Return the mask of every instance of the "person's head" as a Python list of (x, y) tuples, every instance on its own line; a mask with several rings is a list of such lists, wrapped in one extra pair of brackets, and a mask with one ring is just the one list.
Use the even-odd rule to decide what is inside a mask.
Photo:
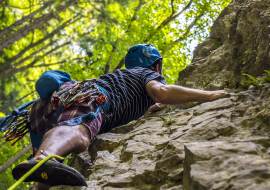
[(136, 67), (144, 67), (149, 68), (161, 74), (162, 74), (162, 57), (154, 45), (150, 44), (139, 44), (130, 48), (126, 55), (125, 60), (125, 65), (127, 69), (133, 68)]

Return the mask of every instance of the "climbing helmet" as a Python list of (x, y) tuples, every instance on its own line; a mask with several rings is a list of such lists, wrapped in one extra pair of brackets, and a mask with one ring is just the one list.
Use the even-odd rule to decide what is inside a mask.
[(154, 64), (156, 60), (162, 59), (162, 57), (154, 45), (150, 44), (139, 44), (130, 48), (126, 55), (125, 60), (125, 65), (127, 69), (133, 68), (136, 67), (148, 67)]

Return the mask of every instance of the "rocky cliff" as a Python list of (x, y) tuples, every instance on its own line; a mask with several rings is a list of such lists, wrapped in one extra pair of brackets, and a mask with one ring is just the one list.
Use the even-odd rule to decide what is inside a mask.
[(118, 127), (106, 134), (98, 135), (89, 147), (88, 151), (76, 156), (75, 162), (71, 164), (87, 177), (88, 187), (76, 187), (60, 186), (51, 188), (51, 190), (69, 189), (82, 190), (150, 189), (173, 190), (184, 189), (188, 190), (233, 189), (257, 189), (270, 189), (270, 104), (270, 84), (259, 85), (257, 89), (251, 85), (247, 90), (241, 83), (248, 79), (241, 73), (251, 74), (256, 77), (263, 76), (264, 70), (270, 70), (270, 0), (234, 0), (221, 14), (213, 25), (210, 37), (196, 48), (192, 63), (184, 70), (179, 73), (178, 84), (189, 87), (212, 90), (227, 88), (230, 93), (223, 98), (212, 102), (197, 104), (187, 104), (168, 113), (156, 114), (146, 118), (142, 118), (130, 124)]

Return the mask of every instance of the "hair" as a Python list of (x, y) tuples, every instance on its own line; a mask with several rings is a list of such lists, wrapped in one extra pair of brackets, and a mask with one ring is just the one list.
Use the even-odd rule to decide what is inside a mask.
[(160, 58), (156, 60), (151, 66), (147, 67), (148, 68), (154, 71), (155, 71), (156, 65), (159, 65), (159, 71), (161, 75), (162, 69), (162, 58)]

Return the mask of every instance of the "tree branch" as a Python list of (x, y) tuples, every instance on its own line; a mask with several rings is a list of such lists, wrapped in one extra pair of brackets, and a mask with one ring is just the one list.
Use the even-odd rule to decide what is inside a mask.
[(184, 39), (188, 36), (188, 34), (193, 27), (196, 23), (204, 14), (205, 13), (202, 13), (198, 16), (197, 16), (189, 26), (187, 30), (184, 35), (184, 37), (181, 37), (174, 41), (174, 43), (176, 43), (183, 40)]
[[(172, 11), (171, 15), (167, 18), (155, 29), (154, 33), (149, 34), (144, 41), (144, 43), (147, 43), (157, 32), (158, 31), (160, 30), (167, 25), (172, 21), (182, 14), (185, 11), (190, 8), (191, 4), (192, 4), (193, 0), (190, 0), (188, 4), (179, 12), (175, 15), (174, 16), (175, 12), (173, 4), (174, 0), (171, 0)], [(122, 67), (125, 63), (125, 57), (123, 57), (117, 66), (114, 71), (117, 69), (121, 69)]]
[(34, 52), (30, 55), (20, 60), (12, 65), (10, 66), (13, 68), (14, 68), (20, 65), (26, 61), (31, 58), (36, 54), (46, 49), (51, 45), (57, 41), (53, 41), (51, 42), (50, 43), (46, 45)]
[[(19, 30), (0, 41), (0, 51), (12, 44), (16, 41), (25, 36), (31, 31), (37, 28), (42, 25), (47, 21), (51, 19), (55, 16), (55, 12), (50, 12), (44, 16), (37, 19), (33, 22)], [(61, 6), (58, 7), (58, 11), (59, 13), (64, 11), (70, 6), (74, 3), (78, 1), (79, 0), (69, 0), (65, 5)]]
[[(21, 72), (29, 68), (35, 66), (33, 65), (41, 59), (35, 59), (35, 60), (28, 64), (28, 65), (21, 67), (17, 69), (12, 69), (12, 70), (10, 69), (2, 74), (0, 75), (0, 79), (4, 79), (3, 78), (11, 76), (19, 72)], [(42, 56), (42, 58), (43, 58), (51, 53), (64, 46), (68, 44), (69, 43), (71, 42), (67, 42), (63, 44), (54, 48)]]
[[(138, 6), (137, 6), (133, 15), (131, 19), (131, 21), (127, 29), (124, 33), (130, 32), (129, 31), (131, 27), (132, 22), (135, 20), (136, 20), (137, 14), (137, 13), (141, 7), (142, 5), (142, 0), (140, 0)], [(112, 60), (112, 56), (109, 57), (111, 58), (109, 58), (105, 68), (105, 74), (107, 74), (109, 72), (111, 60)], [(113, 47), (112, 53), (116, 52), (117, 48), (116, 46), (118, 42), (119, 40), (120, 42), (120, 38), (118, 38), (115, 43)], [(123, 65), (120, 68), (124, 65), (122, 63), (123, 57), (122, 59), (115, 69), (114, 72), (120, 65), (121, 64)]]
[[(110, 65), (112, 58), (112, 54), (111, 54), (106, 64), (105, 70), (104, 74), (105, 74), (109, 73)], [(113, 50), (110, 52), (112, 53), (116, 52), (117, 48), (116, 46), (119, 40), (118, 38), (115, 42), (115, 44), (113, 46)]]
[(148, 42), (157, 32), (158, 31), (165, 27), (167, 25), (172, 21), (182, 14), (185, 11), (190, 8), (191, 4), (192, 4), (193, 0), (190, 0), (188, 4), (179, 12), (175, 15), (174, 14), (175, 12), (173, 6), (173, 0), (171, 0), (172, 7), (172, 11), (171, 15), (167, 18), (157, 27), (153, 33), (149, 34), (147, 38), (144, 41), (144, 43)]
[[(60, 64), (64, 63), (70, 60), (71, 59), (66, 59), (64, 60), (59, 62), (48, 64), (44, 64), (32, 66), (33, 67), (37, 67), (48, 66)], [(75, 58), (72, 60), (80, 60), (84, 58), (82, 58)]]
[(53, 37), (56, 34), (62, 29), (66, 27), (69, 24), (73, 22), (69, 22), (72, 20), (69, 20), (67, 21), (61, 25), (56, 29), (45, 37), (30, 45), (24, 49), (16, 55), (10, 59), (6, 61), (2, 64), (0, 66), (0, 71), (3, 71), (6, 67), (19, 58), (26, 52), (32, 48), (36, 46), (37, 46), (42, 43), (46, 40)]
[(173, 15), (175, 13), (174, 6), (173, 4), (174, 0), (171, 0), (172, 13), (171, 15)]
[(3, 172), (14, 163), (25, 154), (31, 150), (32, 149), (32, 145), (31, 143), (26, 147), (24, 148), (20, 151), (13, 157), (9, 160), (3, 165), (0, 168), (0, 175)]
[(32, 5), (28, 7), (20, 7), (12, 5), (7, 5), (8, 8), (23, 9), (29, 9), (36, 6), (40, 5), (40, 3), (38, 4)]
[(204, 14), (205, 13), (201, 13), (200, 15), (196, 17), (193, 21), (188, 27), (186, 31), (183, 36), (180, 37), (167, 47), (165, 51), (162, 53), (165, 54), (171, 47), (172, 49), (172, 46), (181, 41), (185, 40), (187, 38), (190, 31), (196, 23)]
[(11, 107), (16, 105), (16, 104), (22, 100), (35, 92), (36, 91), (31, 91), (31, 92), (27, 94), (21, 98), (17, 100), (11, 104), (1, 109), (1, 112), (3, 112), (7, 109)]
[(46, 2), (43, 7), (40, 8), (27, 16), (22, 18), (22, 19), (16, 22), (10, 26), (1, 31), (0, 32), (0, 38), (4, 36), (2, 35), (4, 35), (10, 32), (15, 28), (20, 25), (24, 23), (29, 19), (33, 18), (36, 14), (42, 11), (52, 4), (55, 1), (48, 1), (50, 2)]

